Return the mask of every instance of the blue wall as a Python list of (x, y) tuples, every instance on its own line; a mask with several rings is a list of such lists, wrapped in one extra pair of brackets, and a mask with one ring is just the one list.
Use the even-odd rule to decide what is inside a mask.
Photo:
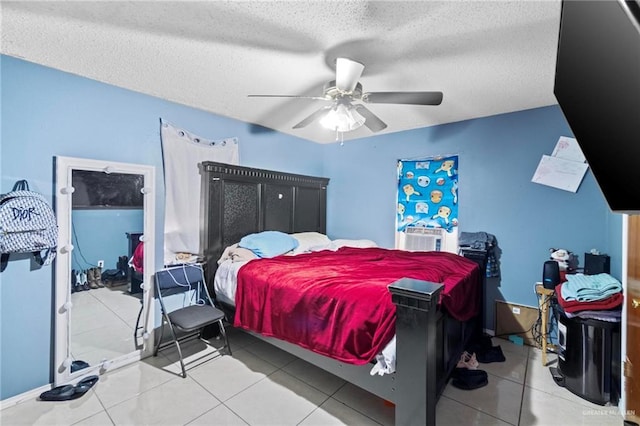
[[(328, 234), (333, 237), (369, 238), (388, 248), (394, 244), (396, 160), (443, 154), (460, 155), (460, 230), (481, 230), (496, 234), (502, 249), (502, 276), (487, 297), (534, 305), (533, 282), (538, 281), (550, 246), (563, 247), (580, 254), (594, 247), (612, 254), (613, 271), (619, 271), (621, 241), (619, 216), (610, 214), (590, 172), (576, 195), (529, 182), (541, 155), (551, 152), (559, 136), (571, 134), (557, 106), (386, 135), (338, 144), (320, 145), (276, 132), (257, 132), (248, 124), (0, 55), (1, 100), (0, 161), (0, 194), (9, 191), (16, 179), (28, 178), (32, 188), (43, 193), (53, 202), (53, 158), (57, 155), (156, 165), (158, 190), (156, 237), (156, 253), (161, 253), (164, 206), (159, 117), (206, 138), (215, 139), (238, 136), (240, 143), (240, 161), (242, 165), (332, 178), (328, 190)], [(0, 274), (0, 400), (52, 382), (53, 306), (53, 267), (32, 270), (28, 257), (13, 257), (6, 271)], [(155, 265), (160, 268), (160, 255)]]
[(564, 248), (578, 254), (583, 263), (583, 253), (593, 248), (612, 254), (613, 273), (620, 279), (621, 216), (611, 214), (591, 172), (587, 173), (576, 194), (533, 183), (531, 179), (543, 154), (551, 154), (559, 136), (573, 136), (558, 106), (547, 107), (369, 138), (325, 147), (324, 173), (332, 179), (328, 196), (328, 232), (331, 237), (369, 238), (386, 247), (393, 247), (396, 198), (396, 164), (398, 159), (417, 159), (431, 156), (459, 154), (459, 230), (468, 232), (483, 231), (496, 235), (501, 251), (501, 280), (489, 280), (487, 296), (487, 327), (493, 329), (494, 298), (537, 307), (534, 283), (541, 280), (542, 265), (549, 257), (549, 247)]
[[(158, 196), (157, 203), (156, 240), (157, 266), (161, 266), (164, 207), (160, 133), (160, 117), (207, 139), (239, 138), (240, 161), (243, 165), (303, 174), (322, 175), (322, 147), (317, 144), (275, 132), (254, 133), (254, 128), (248, 124), (44, 67), (3, 55), (0, 59), (0, 97), (2, 108), (0, 142), (0, 193), (8, 192), (17, 179), (28, 179), (32, 190), (40, 191), (53, 203), (55, 155), (154, 165), (156, 169)], [(0, 399), (5, 399), (52, 382), (54, 272), (52, 267), (33, 269), (28, 256), (12, 256), (9, 266), (0, 276)]]
[(82, 210), (74, 209), (72, 213), (73, 241), (74, 246), (72, 268), (82, 270), (97, 266), (98, 260), (104, 260), (104, 269), (117, 269), (117, 263), (119, 256), (129, 256), (129, 240), (126, 233), (142, 233), (144, 222), (144, 211), (140, 209), (92, 209)]

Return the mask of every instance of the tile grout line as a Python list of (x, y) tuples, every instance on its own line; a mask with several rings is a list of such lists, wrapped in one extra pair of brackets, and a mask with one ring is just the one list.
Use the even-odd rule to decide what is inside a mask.
[[(260, 382), (279, 371), (290, 376), (294, 379), (310, 387), (327, 396), (327, 398), (321, 403), (316, 405), (316, 407), (297, 424), (299, 424), (320, 408), (320, 406), (330, 400), (333, 400), (349, 408), (373, 421), (377, 424), (381, 424), (365, 413), (364, 413), (340, 400), (333, 397), (340, 390), (349, 382), (342, 383), (332, 394), (328, 394), (307, 381), (300, 379), (283, 369), (301, 358), (296, 357), (281, 367), (276, 366), (258, 354), (251, 351), (247, 351), (257, 357), (270, 364), (276, 367), (277, 369), (257, 382), (235, 394), (234, 397)], [(246, 422), (243, 418), (242, 420)]]
[[(294, 376), (290, 373), (283, 369), (285, 367), (300, 359), (300, 358), (294, 356), (294, 359), (269, 375), (273, 374), (277, 371), (281, 371), (284, 373), (314, 389), (327, 396), (327, 398), (306, 416), (301, 420), (298, 424), (308, 417), (314, 412), (318, 410), (323, 404), (330, 400), (333, 400), (343, 405), (364, 416), (378, 424), (382, 425), (367, 414), (357, 409), (334, 397), (339, 391), (346, 386), (348, 382), (347, 382), (342, 379), (345, 382), (341, 385), (330, 395), (326, 393), (312, 384), (305, 381)], [(266, 362), (270, 362), (267, 359), (262, 359)], [(254, 355), (259, 357), (259, 355), (255, 354)], [(327, 372), (326, 372), (328, 374), (332, 374)]]
[(524, 402), (525, 394), (527, 379), (529, 372), (529, 361), (530, 359), (531, 351), (530, 348), (527, 352), (527, 354), (525, 366), (525, 371), (523, 383), (522, 394), (521, 394), (519, 410), (518, 415), (518, 421), (517, 425), (519, 426), (521, 422), (522, 418), (522, 414)]
[(443, 394), (439, 397), (442, 398), (446, 398), (449, 400), (461, 405), (483, 414), (484, 415), (488, 416), (510, 425), (517, 426), (503, 419), (485, 411), (481, 409), (479, 409), (469, 405), (466, 403), (453, 398)]
[[(95, 389), (92, 389), (95, 395), (103, 409), (104, 412), (107, 416), (113, 425), (115, 425), (115, 423), (113, 420), (101, 398), (99, 396)], [(99, 380), (98, 383), (99, 385)], [(96, 415), (95, 413), (94, 416)]]

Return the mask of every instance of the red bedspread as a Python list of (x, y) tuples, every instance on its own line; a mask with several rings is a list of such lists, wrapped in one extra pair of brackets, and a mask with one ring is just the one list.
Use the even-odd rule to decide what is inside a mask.
[(403, 277), (419, 279), (444, 284), (441, 301), (454, 318), (464, 321), (477, 314), (480, 291), (478, 284), (478, 267), (476, 263), (457, 255), (443, 252), (410, 252), (377, 248), (354, 248), (344, 247), (335, 252), (323, 251), (295, 256), (284, 256), (250, 261), (240, 269), (238, 274), (234, 325), (293, 343), (323, 355), (352, 364), (364, 364), (370, 362), (392, 338), (395, 332), (395, 306), (392, 302), (388, 285)]

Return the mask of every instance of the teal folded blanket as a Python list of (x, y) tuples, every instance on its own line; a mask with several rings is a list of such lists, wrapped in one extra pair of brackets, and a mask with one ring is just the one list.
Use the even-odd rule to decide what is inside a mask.
[(622, 291), (622, 285), (618, 280), (606, 273), (602, 273), (597, 275), (567, 274), (566, 277), (567, 281), (561, 287), (561, 294), (563, 299), (567, 301), (577, 301), (584, 302), (595, 301), (605, 299), (613, 295)]

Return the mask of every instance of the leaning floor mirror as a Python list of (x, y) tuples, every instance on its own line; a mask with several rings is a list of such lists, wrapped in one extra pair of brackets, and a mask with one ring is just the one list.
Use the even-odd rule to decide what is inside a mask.
[(155, 219), (155, 170), (153, 166), (57, 156), (56, 161), (56, 212), (59, 229), (59, 241), (55, 272), (55, 339), (54, 382), (56, 386), (71, 382), (88, 374), (101, 374), (111, 369), (134, 362), (152, 353), (153, 347), (153, 298), (153, 273), (155, 262), (154, 237)]

